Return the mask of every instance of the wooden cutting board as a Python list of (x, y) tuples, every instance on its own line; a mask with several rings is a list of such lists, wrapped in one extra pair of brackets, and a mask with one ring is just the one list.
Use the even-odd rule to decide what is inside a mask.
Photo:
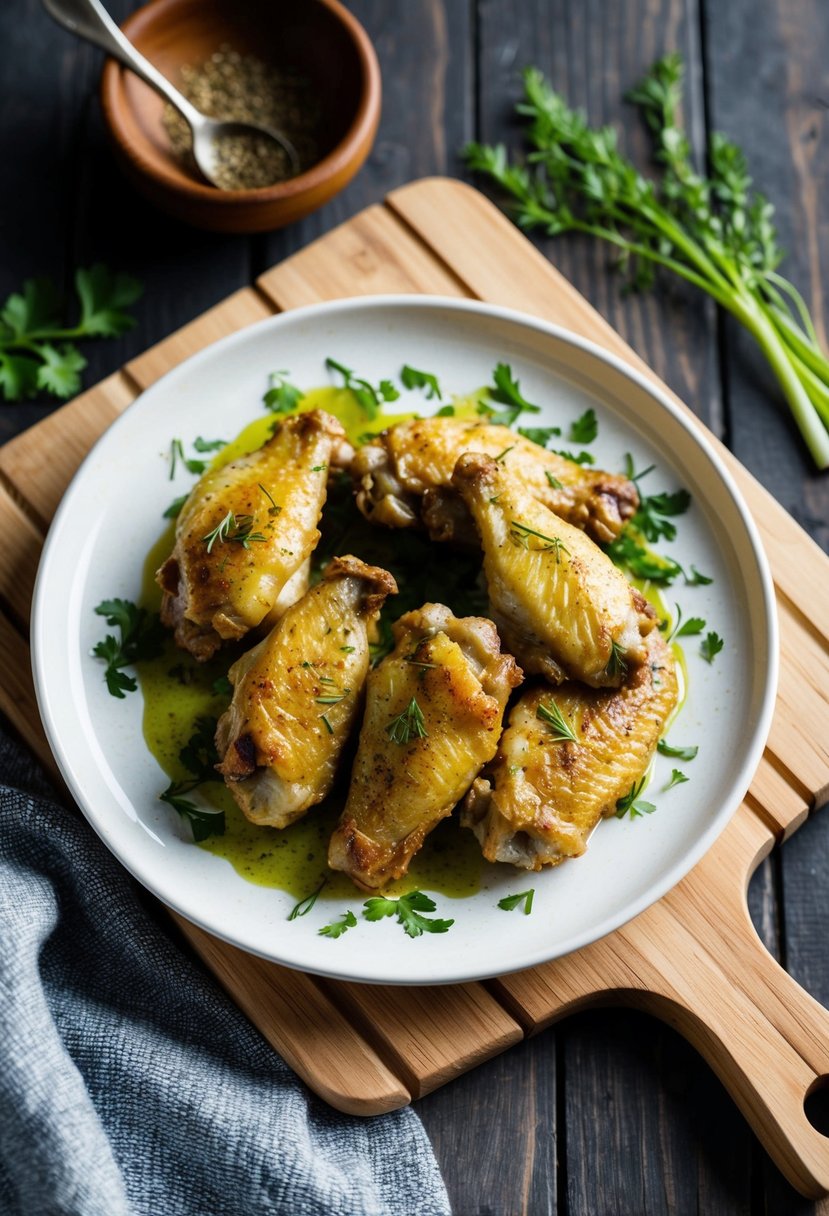
[[(177, 918), (181, 929), (239, 1006), (312, 1089), (340, 1110), (367, 1116), (401, 1107), (575, 1009), (598, 1003), (637, 1005), (670, 1023), (694, 1044), (719, 1075), (783, 1174), (806, 1196), (829, 1192), (829, 1141), (811, 1126), (804, 1112), (804, 1097), (829, 1078), (829, 1014), (791, 979), (767, 953), (750, 923), (745, 896), (750, 875), (761, 859), (829, 799), (829, 559), (736, 460), (709, 434), (734, 475), (758, 523), (774, 574), (781, 625), (782, 664), (777, 708), (766, 753), (744, 802), (711, 851), (671, 893), (616, 933), (562, 960), (490, 982), (443, 987), (405, 989), (324, 981), (247, 955)], [(40, 725), (31, 682), (27, 632), (31, 593), (43, 537), (67, 484), (92, 443), (140, 392), (181, 361), (220, 337), (282, 310), (337, 297), (393, 292), (466, 296), (521, 309), (589, 337), (657, 380), (620, 337), (483, 196), (458, 181), (427, 179), (400, 189), (276, 267), (0, 449), (0, 534), (4, 539), (0, 583), (0, 707), (53, 773), (57, 771)]]

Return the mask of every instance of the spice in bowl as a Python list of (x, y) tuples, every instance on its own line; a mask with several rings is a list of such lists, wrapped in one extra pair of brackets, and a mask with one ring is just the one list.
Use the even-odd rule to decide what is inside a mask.
[[(180, 90), (202, 114), (216, 119), (248, 122), (278, 131), (287, 138), (296, 150), (301, 174), (319, 159), (320, 110), (310, 81), (298, 73), (268, 64), (253, 55), (244, 55), (224, 44), (200, 67), (182, 66)], [(224, 136), (217, 144), (216, 181), (220, 188), (231, 191), (263, 188), (291, 178), (294, 174), (287, 152), (269, 138), (251, 133), (235, 133)], [(173, 152), (186, 168), (196, 175), (190, 128), (173, 106), (166, 105), (162, 120)]]

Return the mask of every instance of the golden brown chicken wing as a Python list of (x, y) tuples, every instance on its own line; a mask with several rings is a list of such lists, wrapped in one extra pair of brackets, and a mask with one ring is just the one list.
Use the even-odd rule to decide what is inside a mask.
[(486, 456), (470, 452), (459, 459), (452, 479), (474, 518), (484, 552), (484, 566), (493, 617), (504, 642), (525, 671), (542, 674), (555, 684), (572, 677), (595, 687), (620, 686), (627, 671), (646, 659), (644, 637), (656, 623), (655, 613), (601, 549), (585, 533), (558, 517), (532, 495), (501, 463)]
[(465, 510), (449, 486), (458, 458), (465, 452), (474, 451), (501, 457), (509, 470), (518, 474), (529, 492), (556, 513), (603, 544), (614, 539), (640, 502), (635, 485), (625, 477), (582, 466), (546, 449), (506, 427), (486, 422), (448, 417), (434, 417), (397, 424), (358, 451), (351, 468), (357, 484), (357, 502), (364, 515), (375, 522), (396, 527), (418, 526), (422, 518), (436, 539), (475, 540)]
[(507, 862), (532, 871), (583, 854), (589, 836), (601, 817), (615, 813), (616, 804), (645, 773), (666, 722), (677, 702), (677, 683), (673, 656), (657, 630), (648, 637), (648, 658), (619, 690), (594, 690), (572, 682), (554, 689), (539, 687), (524, 692), (512, 710), (495, 759), (472, 785), (461, 813), (461, 823), (475, 832), (487, 860)]
[(402, 617), (394, 626), (395, 648), (368, 677), (366, 707), (347, 802), (329, 847), (329, 866), (348, 873), (361, 888), (374, 889), (403, 874), (428, 833), (451, 812), (485, 762), (495, 755), (507, 698), (522, 677), (511, 656), (501, 654), (497, 632), (491, 622), (480, 618), (457, 618), (442, 604), (429, 604)]
[(324, 572), (323, 580), (287, 611), (268, 636), (232, 666), (229, 675), (234, 688), (232, 704), (219, 721), (215, 736), (222, 774), (237, 803), (250, 821), (283, 829), (324, 798), (331, 789), (339, 757), (358, 712), (369, 664), (368, 624), (375, 620), (387, 595), (398, 590), (391, 575), (352, 556), (333, 559)]
[(328, 465), (345, 443), (345, 433), (338, 420), (318, 410), (287, 418), (262, 448), (217, 469), (209, 470), (196, 485), (177, 519), (175, 548), (155, 577), (163, 591), (161, 621), (175, 629), (176, 642), (200, 660), (210, 659), (224, 640), (238, 639), (260, 624), (278, 602), (285, 608), (307, 589), (308, 559), (319, 538), (317, 524), (326, 496)]

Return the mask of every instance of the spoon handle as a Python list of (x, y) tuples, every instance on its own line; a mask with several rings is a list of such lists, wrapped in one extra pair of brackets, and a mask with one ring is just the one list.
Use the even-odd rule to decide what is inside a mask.
[(42, 0), (43, 6), (53, 19), (74, 34), (98, 46), (130, 69), (178, 110), (193, 130), (203, 118), (186, 98), (137, 50), (118, 27), (99, 0)]

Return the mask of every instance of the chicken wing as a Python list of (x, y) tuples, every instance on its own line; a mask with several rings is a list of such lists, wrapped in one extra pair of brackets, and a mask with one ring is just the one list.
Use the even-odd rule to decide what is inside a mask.
[(307, 560), (320, 537), (316, 527), (326, 496), (328, 465), (345, 442), (345, 431), (336, 419), (319, 410), (287, 418), (259, 450), (206, 473), (198, 482), (178, 517), (174, 550), (155, 576), (163, 591), (161, 615), (164, 624), (174, 629), (177, 643), (202, 661), (210, 658), (225, 640), (238, 639), (260, 624), (278, 601), (285, 607), (307, 589)]
[(459, 459), (452, 479), (475, 520), (484, 552), (484, 568), (494, 620), (504, 642), (526, 671), (542, 674), (555, 684), (569, 677), (596, 687), (620, 686), (627, 670), (645, 661), (644, 637), (655, 625), (656, 614), (599, 547), (587, 535), (554, 514), (531, 494), (502, 464), (484, 455), (470, 452)]
[(348, 873), (358, 886), (372, 890), (403, 874), (428, 833), (451, 811), (482, 767), (496, 752), (506, 700), (523, 677), (511, 656), (501, 654), (497, 632), (491, 622), (480, 618), (457, 618), (442, 604), (429, 604), (405, 615), (394, 625), (395, 648), (368, 677), (366, 707), (347, 802), (329, 847), (329, 866)]
[(510, 471), (518, 473), (529, 492), (550, 509), (603, 544), (613, 540), (640, 503), (635, 485), (624, 477), (583, 466), (546, 449), (506, 427), (485, 422), (444, 416), (399, 423), (359, 450), (351, 467), (357, 484), (357, 502), (364, 515), (375, 522), (395, 527), (410, 527), (420, 524), (422, 498), (423, 520), (437, 539), (475, 539), (466, 514), (449, 487), (454, 466), (463, 452), (474, 451), (502, 457)]
[(677, 680), (672, 654), (657, 630), (648, 637), (648, 659), (619, 690), (594, 690), (572, 682), (553, 690), (541, 687), (523, 693), (511, 713), (495, 759), (472, 785), (461, 812), (461, 823), (474, 832), (488, 861), (500, 861), (533, 871), (583, 854), (590, 834), (601, 818), (614, 813), (617, 803), (644, 774), (677, 699)]
[(283, 829), (324, 798), (333, 784), (337, 763), (356, 716), (369, 666), (368, 624), (375, 620), (387, 595), (398, 590), (390, 573), (349, 556), (333, 559), (323, 574), (323, 580), (287, 611), (268, 636), (232, 666), (229, 675), (234, 691), (231, 705), (218, 722), (216, 737), (220, 772), (243, 813), (253, 822)]

